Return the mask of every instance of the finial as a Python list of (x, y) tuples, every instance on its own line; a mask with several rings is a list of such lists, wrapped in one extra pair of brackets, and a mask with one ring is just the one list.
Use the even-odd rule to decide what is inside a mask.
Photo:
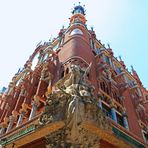
[(121, 62), (122, 60), (121, 56), (120, 55), (119, 58)]
[(104, 48), (105, 48), (105, 44), (102, 44)]
[(94, 27), (92, 25), (91, 27), (91, 31), (93, 31)]
[(19, 74), (21, 70), (21, 68), (19, 68), (17, 74)]
[(110, 48), (110, 44), (109, 43), (107, 44), (108, 48)]
[(74, 3), (74, 8), (72, 12), (72, 14), (76, 14), (80, 13), (84, 15), (85, 15), (85, 11), (83, 6), (81, 6), (81, 2), (77, 2), (79, 3), (76, 5)]
[(134, 68), (132, 64), (131, 66), (131, 70), (134, 71)]

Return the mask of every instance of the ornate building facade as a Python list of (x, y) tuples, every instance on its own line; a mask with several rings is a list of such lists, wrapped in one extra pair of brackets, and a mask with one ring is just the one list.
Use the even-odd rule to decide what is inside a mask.
[(59, 33), (57, 38), (52, 41), (37, 45), (36, 49), (26, 62), (23, 68), (16, 73), (6, 90), (5, 88), (1, 91), (0, 100), (0, 146), (6, 148), (33, 148), (38, 146), (40, 148), (123, 148), (146, 148), (148, 145), (148, 91), (144, 88), (136, 72), (132, 67), (132, 74), (127, 70), (123, 60), (114, 57), (114, 53), (110, 47), (106, 48), (96, 37), (96, 35), (93, 29), (89, 30), (86, 25), (85, 11), (83, 7), (79, 5), (74, 7), (68, 28), (62, 28)]

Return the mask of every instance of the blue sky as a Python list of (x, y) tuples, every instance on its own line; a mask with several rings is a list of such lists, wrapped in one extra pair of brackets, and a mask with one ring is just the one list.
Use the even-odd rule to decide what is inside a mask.
[[(68, 19), (71, 15), (71, 9), (73, 8), (73, 4), (80, 2), (77, 0), (12, 0), (0, 0), (0, 65), (1, 69), (0, 74), (0, 87), (7, 86), (9, 82), (13, 76), (17, 71), (19, 67), (23, 67), (24, 63), (33, 52), (38, 42), (43, 41), (47, 41), (51, 38), (56, 37), (60, 29), (63, 25), (67, 27), (69, 23), (69, 19)], [(93, 26), (97, 36), (97, 38), (101, 40), (104, 44), (110, 43), (111, 47), (114, 52), (116, 57), (121, 56), (130, 71), (130, 65), (133, 65), (135, 69), (139, 75), (144, 86), (148, 89), (148, 49), (147, 45), (148, 41), (148, 0), (80, 0), (81, 4), (85, 4), (86, 10), (86, 15), (88, 27), (89, 28)]]

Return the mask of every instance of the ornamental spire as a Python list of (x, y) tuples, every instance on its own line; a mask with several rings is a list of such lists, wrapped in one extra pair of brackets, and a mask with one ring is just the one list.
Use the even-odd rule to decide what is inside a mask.
[(85, 7), (84, 9), (85, 5), (81, 6), (79, 1), (79, 4), (75, 6), (75, 4), (73, 9), (72, 12), (72, 17), (70, 18), (70, 22), (73, 23), (81, 23), (85, 24), (86, 23), (85, 14)]
[(85, 8), (84, 10), (85, 5), (81, 6), (79, 1), (79, 5), (75, 6), (74, 7), (74, 8), (72, 12), (73, 16), (75, 14), (80, 14), (85, 15)]

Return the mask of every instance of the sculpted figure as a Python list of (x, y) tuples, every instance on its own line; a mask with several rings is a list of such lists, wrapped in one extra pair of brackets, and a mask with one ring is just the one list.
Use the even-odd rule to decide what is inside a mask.
[[(84, 95), (88, 96), (88, 91), (90, 91), (92, 87), (89, 83), (88, 80), (88, 75), (90, 71), (91, 65), (91, 64), (87, 67), (89, 68), (83, 69), (79, 67), (81, 66), (77, 65), (71, 65), (70, 70), (70, 75), (69, 79), (64, 82), (64, 84), (66, 92), (67, 93), (74, 95), (74, 94), (77, 95), (75, 94), (82, 96), (86, 96)], [(89, 93), (93, 93), (91, 92), (93, 91), (89, 92)]]
[(70, 78), (64, 82), (64, 86), (67, 87), (73, 84), (78, 84), (80, 80), (81, 70), (80, 72), (80, 67), (77, 65), (71, 65), (70, 70), (70, 74), (71, 72)]

